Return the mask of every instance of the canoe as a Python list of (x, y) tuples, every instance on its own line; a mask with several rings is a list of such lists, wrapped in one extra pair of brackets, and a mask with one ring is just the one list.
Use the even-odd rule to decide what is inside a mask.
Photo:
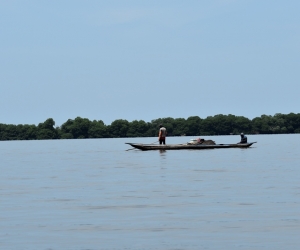
[(217, 144), (213, 145), (197, 144), (193, 145), (189, 144), (177, 144), (157, 145), (149, 144), (129, 143), (125, 143), (137, 149), (144, 150), (142, 151), (151, 150), (174, 150), (193, 149), (191, 150), (210, 149), (229, 148), (248, 148), (253, 144), (257, 142), (249, 142), (251, 143), (247, 143), (227, 144)]

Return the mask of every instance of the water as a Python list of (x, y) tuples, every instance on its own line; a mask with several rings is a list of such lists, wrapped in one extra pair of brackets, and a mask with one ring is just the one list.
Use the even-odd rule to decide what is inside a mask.
[[(157, 138), (111, 139), (40, 141), (16, 141), (0, 142), (0, 249), (10, 250), (59, 249), (91, 250), (102, 249), (193, 249), (300, 249), (300, 156), (299, 135), (292, 135), (250, 135), (247, 140), (259, 142), (248, 149), (232, 149), (165, 151), (166, 152), (152, 151), (125, 150), (131, 148), (123, 142), (154, 142)], [(239, 136), (206, 137), (214, 140), (218, 143), (233, 143), (239, 141)], [(167, 143), (180, 143), (189, 141), (192, 137), (167, 138)]]

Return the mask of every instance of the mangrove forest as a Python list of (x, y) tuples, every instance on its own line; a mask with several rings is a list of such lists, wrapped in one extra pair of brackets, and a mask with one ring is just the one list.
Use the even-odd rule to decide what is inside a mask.
[(105, 125), (102, 120), (90, 120), (86, 118), (76, 117), (78, 118), (68, 120), (60, 126), (55, 126), (55, 121), (51, 118), (37, 125), (26, 125), (0, 124), (0, 140), (32, 140), (55, 139), (73, 139), (96, 138), (115, 138), (138, 137), (152, 137), (157, 136), (160, 123), (167, 128), (168, 136), (180, 136), (184, 135), (189, 136), (224, 135), (229, 135), (238, 134), (242, 132), (248, 134), (277, 134), (300, 133), (300, 114), (291, 113), (289, 114), (282, 114), (278, 113), (273, 116), (269, 115), (262, 115), (253, 119), (249, 119), (243, 116), (227, 115), (221, 115), (209, 116), (205, 118), (201, 118), (197, 116), (192, 116), (186, 119), (182, 118), (161, 118), (146, 122), (142, 120), (135, 120), (130, 122), (126, 120), (120, 119), (114, 121), (109, 125)]

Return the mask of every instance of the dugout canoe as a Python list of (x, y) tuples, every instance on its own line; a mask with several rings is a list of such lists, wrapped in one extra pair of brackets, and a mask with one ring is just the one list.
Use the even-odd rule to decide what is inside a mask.
[(210, 149), (229, 148), (248, 148), (253, 144), (257, 142), (249, 142), (251, 143), (247, 143), (227, 144), (217, 144), (213, 145), (197, 144), (193, 145), (189, 144), (177, 144), (157, 145), (149, 144), (129, 143), (125, 143), (137, 149), (144, 150), (142, 151), (153, 150), (180, 150), (189, 149), (193, 150)]

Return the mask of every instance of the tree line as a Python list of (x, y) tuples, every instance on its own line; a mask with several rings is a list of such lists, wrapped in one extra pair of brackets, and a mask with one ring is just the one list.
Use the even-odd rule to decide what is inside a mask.
[(158, 128), (161, 123), (166, 127), (169, 136), (179, 136), (183, 135), (190, 136), (224, 135), (237, 134), (243, 132), (249, 134), (275, 134), (300, 133), (300, 114), (282, 114), (278, 113), (273, 116), (267, 115), (262, 115), (251, 120), (243, 116), (227, 115), (221, 115), (209, 116), (203, 119), (197, 116), (192, 116), (186, 119), (182, 118), (161, 118), (146, 122), (142, 120), (135, 120), (131, 122), (121, 119), (115, 120), (109, 125), (105, 125), (102, 120), (90, 120), (86, 118), (76, 117), (78, 118), (68, 120), (60, 126), (55, 127), (55, 122), (51, 117), (44, 122), (37, 125), (24, 125), (0, 124), (0, 140), (30, 140), (53, 139), (73, 139), (96, 138), (114, 138), (137, 137), (154, 137), (158, 135)]

